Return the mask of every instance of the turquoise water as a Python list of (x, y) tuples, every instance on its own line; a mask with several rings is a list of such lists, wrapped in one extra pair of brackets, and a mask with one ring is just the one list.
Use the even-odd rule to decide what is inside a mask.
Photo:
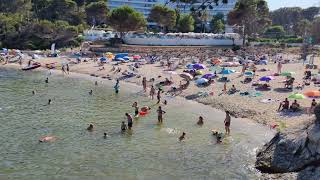
[[(140, 104), (153, 106), (154, 102), (143, 96), (136, 87), (121, 84), (120, 94), (116, 97), (109, 82), (99, 82), (99, 86), (95, 86), (92, 80), (54, 75), (50, 76), (49, 84), (44, 84), (45, 72), (24, 72), (0, 68), (0, 179), (229, 179), (256, 179), (260, 176), (253, 167), (255, 155), (255, 149), (271, 138), (272, 134), (268, 129), (243, 119), (232, 119), (232, 136), (226, 139), (226, 144), (217, 144), (210, 134), (210, 129), (215, 128), (223, 130), (223, 124), (224, 114), (211, 108), (192, 102), (183, 101), (178, 98), (167, 98), (170, 105), (163, 107), (166, 112), (163, 126), (157, 125), (155, 109), (148, 116), (135, 120), (132, 133), (123, 134), (119, 132), (121, 121), (125, 121), (124, 112), (134, 113), (131, 107), (132, 102), (136, 101)], [(57, 137), (56, 142), (44, 143), (39, 143), (38, 138), (48, 135)], [(204, 115), (205, 123), (203, 127), (197, 127), (195, 123), (199, 115)], [(184, 130), (187, 134), (186, 142), (178, 142), (178, 138)], [(86, 128), (90, 122), (95, 126), (94, 132), (87, 132)], [(53, 99), (51, 106), (46, 105), (49, 98)], [(103, 132), (108, 132), (108, 138), (103, 138)], [(93, 97), (87, 93), (93, 88)], [(33, 97), (32, 90), (36, 90), (37, 94)]]

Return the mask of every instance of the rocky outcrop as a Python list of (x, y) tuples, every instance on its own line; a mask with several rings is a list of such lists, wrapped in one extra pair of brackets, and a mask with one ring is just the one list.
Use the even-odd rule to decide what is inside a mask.
[(257, 155), (256, 168), (263, 173), (269, 173), (273, 174), (278, 173), (284, 173), (297, 172), (297, 179), (303, 178), (308, 179), (320, 179), (320, 123), (316, 122), (310, 122), (305, 124), (301, 127), (288, 129), (285, 132), (277, 133), (275, 137), (260, 150)]

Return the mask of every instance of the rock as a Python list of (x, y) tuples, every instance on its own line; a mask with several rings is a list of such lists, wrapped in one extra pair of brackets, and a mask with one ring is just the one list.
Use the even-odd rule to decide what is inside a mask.
[[(300, 176), (300, 172), (306, 174), (306, 176), (309, 176), (310, 172), (304, 172), (308, 170), (315, 170), (315, 173), (310, 173), (316, 177), (320, 174), (320, 168), (316, 166), (320, 165), (320, 124), (310, 122), (303, 127), (297, 128), (288, 129), (283, 132), (275, 134), (275, 137), (260, 150), (257, 155), (256, 168), (263, 173), (284, 173), (297, 172)], [(313, 169), (309, 167), (315, 166)]]

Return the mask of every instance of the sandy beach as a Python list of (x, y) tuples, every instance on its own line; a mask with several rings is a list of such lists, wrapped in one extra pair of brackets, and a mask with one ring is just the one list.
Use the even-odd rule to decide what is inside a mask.
[[(276, 75), (275, 79), (269, 82), (271, 89), (266, 91), (256, 91), (251, 82), (247, 84), (242, 83), (245, 77), (241, 75), (241, 66), (237, 67), (233, 67), (227, 68), (237, 71), (234, 73), (226, 76), (231, 81), (227, 83), (227, 89), (234, 85), (238, 91), (237, 93), (230, 95), (223, 93), (224, 83), (218, 82), (215, 78), (215, 82), (205, 87), (198, 87), (193, 80), (185, 90), (175, 94), (194, 100), (221, 110), (229, 110), (233, 116), (243, 118), (248, 118), (263, 124), (272, 125), (277, 124), (283, 127), (287, 127), (300, 124), (312, 117), (307, 113), (312, 99), (306, 98), (298, 101), (303, 110), (301, 113), (282, 113), (277, 111), (280, 103), (287, 97), (294, 93), (302, 93), (311, 90), (319, 90), (313, 84), (306, 86), (301, 90), (293, 89), (293, 91), (282, 91), (286, 77)], [(133, 71), (137, 76), (129, 78), (123, 79), (123, 81), (136, 84), (142, 87), (142, 78), (145, 77), (148, 81), (153, 78), (155, 82), (148, 82), (148, 90), (146, 95), (149, 95), (150, 85), (159, 83), (167, 78), (174, 83), (169, 86), (163, 86), (165, 92), (169, 91), (172, 87), (179, 87), (179, 84), (185, 82), (179, 75), (186, 69), (185, 65), (198, 60), (191, 58), (182, 60), (174, 59), (173, 64), (175, 71), (169, 71), (167, 66), (160, 65), (167, 60), (161, 58), (160, 61), (153, 64), (145, 64), (141, 66)], [(117, 79), (123, 77), (122, 73), (132, 72), (131, 63), (125, 63), (114, 66), (114, 62), (108, 62), (102, 66), (99, 66), (98, 63), (88, 59), (88, 61), (77, 64), (70, 63), (70, 71), (73, 72), (104, 78)], [(295, 80), (294, 86), (298, 86), (299, 84), (303, 84), (303, 80), (305, 68), (303, 64), (295, 59), (298, 56), (291, 55), (293, 62), (288, 64), (283, 64), (282, 72), (288, 71), (295, 72), (294, 76)], [(268, 65), (256, 65), (257, 71), (253, 81), (257, 83), (260, 77), (273, 75), (277, 70), (277, 64), (270, 61)], [(59, 57), (61, 58), (42, 58), (34, 60), (41, 63), (42, 67), (49, 63), (55, 63), (60, 64), (63, 62), (76, 61), (76, 59)], [(240, 92), (249, 92), (252, 94), (258, 93), (255, 98), (255, 95), (241, 96)], [(7, 64), (1, 66), (11, 66), (17, 68), (21, 68), (16, 64)], [(210, 67), (203, 70), (203, 74), (210, 73)], [(313, 74), (318, 74), (317, 69), (311, 70)], [(198, 93), (206, 94), (204, 96), (194, 96)], [(120, 72), (110, 71), (114, 69), (121, 69)], [(22, 66), (26, 66), (27, 60), (24, 60)], [(205, 62), (204, 63), (207, 67), (211, 66)], [(57, 70), (62, 69), (58, 65)], [(289, 99), (291, 104), (294, 101)], [(166, 92), (166, 96), (171, 96), (167, 93)], [(260, 71), (263, 69), (267, 71)]]

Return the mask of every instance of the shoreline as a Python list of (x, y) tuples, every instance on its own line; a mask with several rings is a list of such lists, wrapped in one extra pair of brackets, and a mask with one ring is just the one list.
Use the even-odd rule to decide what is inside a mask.
[[(115, 80), (102, 79), (101, 77), (90, 76), (90, 74), (75, 72), (71, 71), (69, 75), (66, 77), (85, 79), (85, 80), (105, 82), (104, 85), (106, 85), (112, 87), (115, 82)], [(184, 103), (198, 103), (198, 104), (212, 108), (214, 111), (218, 111), (222, 113), (227, 110), (229, 109), (227, 108), (222, 108), (218, 106), (215, 106), (218, 104), (212, 104), (197, 100), (188, 100), (183, 96), (178, 95), (178, 96), (173, 97), (178, 101), (182, 101)], [(121, 81), (121, 86), (124, 86), (126, 90), (124, 91), (130, 91), (136, 93), (142, 92), (142, 89), (140, 84), (134, 82), (126, 81)], [(266, 126), (267, 124), (251, 119), (244, 114), (238, 116), (234, 116), (234, 114), (238, 114), (238, 112), (230, 112), (234, 118), (240, 119), (246, 121), (246, 123), (255, 123), (259, 124), (263, 126)], [(1, 64), (0, 69), (3, 68), (9, 69), (20, 70), (20, 65), (14, 64), (9, 64), (4, 66), (2, 65)], [(31, 71), (45, 72), (49, 70), (43, 67), (41, 67)], [(59, 70), (54, 69), (50, 70), (52, 71), (54, 75), (62, 75)], [(161, 99), (168, 99), (166, 100), (171, 99), (166, 96), (163, 96), (165, 97)], [(145, 93), (145, 95), (139, 94), (139, 96), (147, 96)]]
[[(265, 125), (270, 126), (275, 124), (279, 125), (278, 130), (282, 130), (288, 127), (295, 127), (309, 120), (311, 116), (306, 115), (302, 116), (280, 116), (278, 112), (274, 111), (278, 108), (278, 104), (284, 99), (282, 93), (268, 92), (261, 92), (267, 94), (262, 97), (242, 97), (238, 95), (222, 95), (223, 83), (216, 83), (205, 88), (199, 88), (191, 81), (191, 85), (180, 94), (175, 96), (180, 97), (185, 100), (189, 101), (186, 97), (194, 95), (200, 92), (211, 92), (215, 93), (206, 97), (199, 97), (191, 100), (203, 104), (222, 111), (229, 111), (234, 118), (244, 118)], [(148, 78), (152, 77), (156, 79), (154, 83), (158, 82), (164, 78), (172, 78), (174, 84), (178, 84), (181, 79), (179, 76), (166, 74), (164, 70), (159, 69), (159, 66), (154, 64), (150, 65), (147, 64), (142, 66), (139, 70), (138, 74), (142, 77), (138, 78), (134, 77), (120, 81), (133, 85), (137, 88), (142, 87), (141, 81), (143, 76)], [(108, 74), (113, 80), (120, 77), (119, 74), (111, 74), (110, 70), (112, 66), (109, 64), (104, 65), (105, 70), (101, 71), (96, 70), (100, 67), (95, 63), (90, 61), (81, 63), (82, 64), (70, 65), (71, 73), (77, 73), (83, 76), (91, 77), (95, 75), (97, 80), (105, 80), (109, 81), (108, 79), (100, 78)], [(35, 70), (49, 71), (43, 66), (47, 63), (58, 62), (65, 62), (67, 59), (59, 58), (41, 58), (34, 61), (41, 63), (42, 67)], [(239, 75), (236, 72), (231, 82), (242, 88), (242, 91), (251, 91), (246, 86), (240, 83)], [(274, 97), (274, 103), (264, 104), (259, 101), (268, 97)], [(0, 67), (12, 67), (19, 70), (21, 66), (17, 64), (7, 64)], [(115, 67), (130, 71), (127, 65), (120, 65)], [(298, 64), (293, 64), (293, 68), (300, 70), (300, 65)], [(53, 71), (60, 73), (61, 70), (54, 69)], [(155, 75), (162, 76), (159, 80)], [(237, 71), (241, 71), (238, 67)], [(178, 69), (177, 71), (183, 71)], [(165, 89), (166, 92), (169, 89)]]

